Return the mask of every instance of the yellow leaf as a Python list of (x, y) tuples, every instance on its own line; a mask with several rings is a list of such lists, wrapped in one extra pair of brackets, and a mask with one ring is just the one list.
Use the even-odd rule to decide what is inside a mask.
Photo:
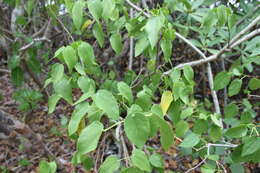
[(168, 109), (170, 105), (173, 100), (172, 92), (170, 91), (164, 91), (161, 98), (161, 102), (160, 105), (162, 109), (163, 113), (164, 116), (166, 114)]
[(90, 25), (95, 21), (90, 20), (86, 20), (84, 24), (82, 26), (81, 31), (84, 31), (87, 27), (88, 29), (89, 24)]

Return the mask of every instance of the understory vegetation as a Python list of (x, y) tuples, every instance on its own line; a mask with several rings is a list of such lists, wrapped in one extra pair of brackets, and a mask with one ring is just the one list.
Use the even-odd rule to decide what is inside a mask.
[[(0, 172), (29, 172), (52, 173), (58, 172), (141, 173), (149, 172), (168, 173), (180, 172), (227, 173), (259, 172), (260, 162), (260, 119), (259, 115), (260, 61), (260, 3), (255, 0), (241, 1), (211, 0), (56, 0), (0, 0), (0, 140)], [(11, 153), (18, 153), (16, 161)]]

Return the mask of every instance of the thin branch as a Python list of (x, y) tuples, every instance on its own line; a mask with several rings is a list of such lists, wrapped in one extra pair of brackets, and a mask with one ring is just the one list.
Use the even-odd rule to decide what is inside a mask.
[(142, 13), (147, 17), (149, 18), (150, 16), (150, 14), (145, 12), (143, 9), (134, 4), (129, 0), (125, 0), (131, 7)]
[[(259, 16), (251, 22), (248, 26), (239, 33), (231, 40), (229, 44), (227, 44), (216, 54), (210, 56), (205, 59), (202, 59), (180, 64), (173, 68), (178, 69), (180, 69), (187, 65), (190, 66), (194, 66), (199, 65), (213, 61), (217, 59), (224, 53), (229, 49), (227, 48), (233, 48), (239, 44), (242, 42), (240, 41), (245, 41), (251, 38), (252, 36), (256, 35), (259, 31), (259, 29), (258, 28), (255, 32), (253, 31), (254, 34), (251, 33), (243, 37), (242, 39), (238, 40), (241, 36), (249, 30), (260, 21), (260, 16)], [(168, 75), (171, 71), (171, 70), (164, 72), (164, 75)], [(230, 47), (228, 46), (231, 45)]]
[[(132, 70), (133, 61), (134, 53), (134, 41), (133, 37), (130, 37), (130, 45), (129, 60), (128, 69), (131, 70)], [(132, 7), (130, 10), (130, 18), (133, 18), (134, 12)]]
[(233, 48), (245, 41), (248, 40), (256, 35), (260, 33), (260, 28), (257, 29), (246, 35), (232, 44), (230, 47), (231, 48)]
[(218, 161), (215, 162), (219, 165), (220, 165), (224, 172), (225, 173), (227, 173), (227, 171), (223, 164)]
[(23, 51), (26, 50), (32, 46), (35, 42), (44, 41), (51, 42), (51, 40), (50, 40), (44, 36), (41, 38), (37, 38), (33, 39), (33, 41), (26, 45), (20, 48), (19, 51)]
[(0, 73), (10, 73), (10, 70), (4, 69), (0, 69)]
[(218, 99), (216, 91), (214, 89), (214, 83), (212, 71), (210, 63), (207, 64), (207, 69), (209, 84), (211, 92), (211, 93), (213, 100), (214, 105), (216, 113), (221, 113), (220, 110), (219, 102)]
[(186, 171), (185, 173), (188, 173), (194, 170), (202, 165), (207, 159), (208, 158), (205, 158), (194, 167)]
[(243, 35), (247, 32), (260, 21), (260, 15), (254, 19), (248, 26), (241, 31), (230, 41), (230, 45), (234, 44), (234, 42), (235, 42)]
[(239, 145), (233, 144), (215, 144), (209, 143), (206, 145), (207, 149), (207, 155), (210, 155), (210, 148), (211, 146), (216, 147), (222, 147), (231, 148), (235, 148)]

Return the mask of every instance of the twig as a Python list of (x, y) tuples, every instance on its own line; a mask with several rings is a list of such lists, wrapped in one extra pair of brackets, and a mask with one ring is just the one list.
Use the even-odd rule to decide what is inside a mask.
[(45, 29), (48, 24), (48, 23), (47, 21), (39, 31), (34, 33), (31, 37), (34, 38), (38, 36), (39, 35), (44, 32)]
[(233, 144), (215, 144), (209, 143), (205, 146), (207, 147), (207, 155), (210, 155), (210, 148), (211, 146), (218, 147), (234, 148), (235, 148), (239, 145)]
[(230, 41), (230, 45), (231, 45), (235, 42), (243, 35), (248, 31), (260, 21), (260, 16), (257, 17), (245, 28), (241, 31)]
[(188, 173), (194, 170), (202, 165), (207, 159), (208, 158), (205, 158), (194, 167), (186, 171), (185, 173)]
[(44, 41), (51, 42), (51, 40), (50, 40), (44, 36), (40, 38), (37, 38), (33, 39), (33, 41), (26, 45), (20, 48), (19, 51), (23, 51), (26, 50), (32, 46), (35, 42)]
[(62, 27), (64, 31), (65, 29), (65, 31), (69, 36), (72, 42), (74, 42), (74, 38), (73, 37), (69, 31), (59, 18), (57, 17), (55, 13), (51, 10), (51, 11), (53, 14), (55, 18), (60, 24)]
[(231, 48), (233, 48), (245, 41), (248, 40), (256, 35), (260, 33), (260, 28), (259, 28), (255, 30), (243, 37), (235, 42), (231, 45)]
[(220, 113), (220, 108), (218, 99), (216, 91), (215, 92), (214, 87), (213, 76), (212, 71), (210, 63), (207, 64), (207, 69), (209, 84), (211, 92), (211, 93), (213, 100), (214, 105), (216, 113)]
[(250, 95), (250, 94), (247, 96), (252, 97), (260, 98), (260, 96), (258, 95)]
[(134, 4), (129, 0), (126, 0), (127, 3), (133, 8), (142, 13), (147, 17), (149, 18), (150, 16), (150, 14), (145, 12), (143, 9)]
[(0, 69), (0, 73), (10, 73), (10, 70), (4, 69)]
[(111, 129), (114, 128), (114, 127), (119, 125), (124, 122), (124, 120), (120, 120), (122, 121), (119, 121), (115, 123), (109, 127), (103, 130), (103, 132), (106, 132)]
[(225, 173), (227, 173), (227, 171), (223, 164), (217, 161), (215, 162), (219, 165), (220, 165), (224, 172)]
[[(129, 60), (128, 69), (131, 70), (132, 70), (133, 61), (134, 51), (134, 41), (133, 37), (130, 37), (130, 45)], [(133, 14), (134, 12), (132, 7), (130, 10), (130, 18), (133, 18)]]

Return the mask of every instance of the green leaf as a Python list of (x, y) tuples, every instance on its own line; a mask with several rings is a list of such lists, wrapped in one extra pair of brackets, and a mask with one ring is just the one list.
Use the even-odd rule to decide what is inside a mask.
[(97, 121), (94, 121), (88, 126), (82, 130), (78, 139), (77, 145), (77, 149), (78, 155), (82, 155), (90, 152), (96, 149), (98, 142), (103, 130), (103, 124)]
[(180, 79), (181, 73), (179, 69), (173, 69), (170, 74), (170, 77), (173, 83), (175, 83), (179, 81)]
[(127, 168), (121, 171), (120, 173), (145, 173), (143, 171), (135, 167), (129, 167), (131, 168)]
[(104, 36), (105, 38), (101, 25), (97, 23), (95, 23), (92, 30), (93, 32), (94, 37), (96, 38), (101, 48), (103, 48), (104, 42)]
[(246, 136), (248, 130), (246, 125), (241, 125), (234, 127), (227, 130), (225, 134), (225, 135), (230, 137), (233, 138), (239, 138), (245, 136)]
[(80, 58), (84, 63), (87, 67), (92, 65), (95, 64), (95, 58), (94, 51), (92, 47), (89, 43), (83, 42), (82, 41), (78, 48), (78, 54)]
[(162, 147), (164, 150), (168, 150), (170, 148), (174, 141), (173, 136), (174, 136), (173, 133), (172, 127), (164, 120), (158, 117), (158, 116), (154, 116), (157, 117), (157, 121), (159, 125), (160, 135), (161, 135), (160, 139), (161, 145), (162, 143)]
[(254, 153), (258, 150), (260, 149), (260, 138), (258, 137), (251, 137), (250, 140), (247, 141), (243, 146), (242, 151), (242, 155), (243, 157)]
[(16, 55), (12, 55), (12, 57), (11, 55), (9, 59), (8, 57), (8, 67), (12, 70), (19, 66), (20, 64), (21, 59), (20, 56)]
[(31, 16), (32, 11), (34, 7), (35, 1), (36, 0), (28, 0), (27, 3), (26, 7), (26, 11), (29, 17), (30, 16)]
[(64, 51), (65, 47), (63, 46), (61, 47), (57, 50), (55, 51), (54, 58), (56, 58), (57, 56), (57, 58), (61, 56), (63, 51)]
[(159, 33), (163, 25), (164, 21), (164, 17), (160, 16), (152, 16), (154, 17), (150, 17), (147, 22), (145, 26), (145, 30), (148, 36), (148, 38), (152, 48), (153, 49), (157, 43), (157, 42), (159, 38)]
[(200, 140), (198, 136), (199, 135), (193, 134), (195, 133), (191, 133), (189, 134), (185, 137), (183, 141), (179, 146), (185, 148), (191, 148), (198, 144)]
[(122, 39), (120, 34), (118, 33), (116, 33), (112, 35), (111, 34), (110, 41), (112, 48), (116, 53), (118, 55), (122, 50), (123, 45), (122, 44)]
[(113, 173), (117, 170), (118, 170), (120, 166), (120, 162), (118, 158), (117, 157), (112, 155), (112, 156), (107, 157), (105, 161), (104, 161), (100, 167), (99, 173)]
[(216, 90), (216, 91), (224, 88), (228, 85), (231, 79), (231, 74), (227, 72), (219, 72), (214, 79), (214, 90)]
[(211, 119), (215, 125), (220, 126), (218, 127), (223, 128), (223, 125), (220, 114), (215, 114), (217, 113), (213, 114), (210, 115)]
[(80, 29), (83, 22), (83, 12), (85, 4), (82, 0), (79, 0), (75, 2), (72, 9), (72, 17), (74, 25), (75, 26), (77, 30), (81, 30)]
[(230, 97), (238, 94), (241, 88), (242, 84), (242, 80), (240, 79), (236, 79), (232, 81), (228, 88), (228, 94)]
[(56, 173), (57, 167), (56, 163), (54, 161), (52, 162), (48, 162), (44, 160), (41, 160), (39, 166), (39, 173)]
[(30, 56), (29, 60), (28, 58), (26, 62), (28, 66), (32, 71), (32, 72), (36, 73), (40, 73), (41, 71), (41, 64), (37, 58), (35, 56), (34, 54), (34, 56)]
[(95, 104), (106, 113), (108, 117), (114, 120), (118, 120), (119, 118), (119, 108), (117, 102), (115, 98), (112, 94), (112, 93), (106, 90), (99, 90), (95, 95), (93, 99), (94, 99)]
[(116, 6), (115, 1), (113, 0), (103, 0), (102, 3), (103, 7), (103, 11), (102, 15), (105, 20), (106, 20), (111, 17)]
[(236, 104), (232, 103), (228, 104), (224, 109), (224, 112), (225, 118), (232, 118), (239, 113), (238, 106)]
[(119, 82), (117, 85), (118, 90), (121, 96), (122, 95), (126, 100), (127, 98), (127, 100), (130, 104), (133, 103), (133, 96), (131, 88), (124, 82)]
[(244, 173), (245, 172), (244, 168), (241, 164), (237, 163), (233, 163), (235, 164), (231, 164), (230, 168), (232, 172), (233, 173)]
[(48, 105), (49, 111), (48, 109), (48, 114), (53, 113), (58, 102), (61, 97), (61, 96), (58, 95), (58, 94), (54, 94), (48, 98)]
[(63, 98), (70, 104), (72, 104), (72, 89), (70, 83), (70, 81), (65, 78), (63, 78), (63, 79), (56, 83), (54, 83), (54, 90), (59, 96)]
[(68, 46), (64, 48), (62, 54), (63, 52), (63, 55), (65, 62), (66, 63), (68, 67), (70, 72), (71, 72), (73, 68), (76, 64), (77, 62), (77, 58), (75, 50), (70, 46)]
[(193, 108), (191, 107), (189, 107), (185, 109), (181, 112), (181, 117), (180, 115), (181, 119), (186, 119), (186, 118), (191, 116), (193, 113)]
[(253, 79), (250, 79), (249, 84), (249, 88), (252, 90), (256, 90), (260, 88), (260, 79), (255, 78), (251, 78)]
[(215, 10), (210, 10), (207, 15), (205, 15), (204, 19), (203, 17), (203, 22), (202, 26), (206, 28), (204, 29), (207, 29), (211, 27), (217, 23), (218, 19), (216, 16), (215, 12), (213, 11)]
[(152, 154), (149, 158), (149, 160), (152, 166), (159, 168), (163, 168), (164, 166), (164, 161), (161, 155), (156, 153), (154, 154)]
[(220, 26), (222, 26), (226, 23), (228, 15), (227, 12), (227, 7), (223, 6), (225, 5), (220, 5), (217, 9), (218, 22)]
[(211, 125), (210, 132), (210, 137), (213, 141), (214, 142), (215, 142), (221, 139), (222, 135), (222, 130), (219, 126), (213, 125), (212, 127)]
[(24, 78), (23, 72), (21, 68), (19, 67), (17, 67), (11, 70), (11, 79), (15, 86), (16, 85), (18, 87), (20, 87), (22, 85)]
[(193, 83), (194, 76), (194, 72), (191, 66), (186, 66), (183, 68), (184, 76), (189, 83)]
[(144, 171), (148, 171), (149, 172), (151, 171), (151, 167), (148, 159), (146, 155), (142, 150), (136, 149), (133, 152), (132, 157), (131, 155), (131, 159), (132, 161), (134, 166)]
[(182, 96), (183, 92), (184, 92), (185, 84), (182, 82), (178, 82), (180, 81), (173, 83), (173, 93), (175, 101)]
[(189, 125), (186, 121), (182, 120), (181, 120), (177, 123), (176, 128), (176, 136), (179, 137), (183, 137), (185, 134), (189, 129)]
[(171, 60), (172, 50), (172, 41), (168, 39), (162, 39), (160, 43), (160, 45), (164, 55), (164, 60), (167, 62)]
[(73, 12), (72, 11), (73, 5), (73, 0), (64, 0), (65, 4), (66, 7), (69, 13)]
[(88, 3), (88, 7), (91, 14), (94, 18), (96, 21), (100, 21), (99, 20), (102, 15), (102, 12), (103, 8), (102, 4), (100, 0), (93, 0), (86, 2)]
[(170, 105), (173, 100), (172, 92), (170, 91), (164, 91), (162, 95), (160, 105), (163, 112), (163, 114), (164, 116), (167, 112)]
[(51, 71), (51, 77), (53, 82), (55, 83), (61, 80), (64, 74), (64, 66), (62, 64), (58, 63), (57, 63), (53, 65)]
[[(197, 134), (201, 134), (205, 132), (207, 132), (208, 128), (208, 122), (206, 120), (200, 119), (196, 121), (195, 122), (195, 123), (193, 127), (193, 132)], [(177, 134), (177, 131), (176, 132)]]
[(85, 76), (86, 76), (85, 68), (84, 67), (81, 63), (77, 63), (74, 68), (75, 68), (75, 69), (80, 75)]
[(149, 45), (149, 41), (146, 37), (142, 37), (136, 42), (135, 47), (135, 57), (139, 56), (140, 54), (144, 52)]
[(132, 114), (128, 114), (124, 122), (124, 129), (126, 133), (126, 135), (129, 139), (132, 142), (137, 146), (140, 148), (143, 146), (148, 138), (150, 132), (150, 128), (149, 119), (146, 117), (141, 113), (134, 113)]
[(89, 104), (88, 102), (84, 102), (79, 104), (75, 107), (75, 108), (72, 114), (71, 119), (69, 122), (68, 128), (68, 132), (69, 136), (70, 136), (75, 133), (76, 133), (79, 127), (79, 125), (81, 121), (88, 111), (89, 109)]
[(85, 93), (94, 93), (95, 91), (95, 86), (91, 79), (85, 76), (81, 76), (83, 77), (79, 77), (77, 82), (80, 89)]

